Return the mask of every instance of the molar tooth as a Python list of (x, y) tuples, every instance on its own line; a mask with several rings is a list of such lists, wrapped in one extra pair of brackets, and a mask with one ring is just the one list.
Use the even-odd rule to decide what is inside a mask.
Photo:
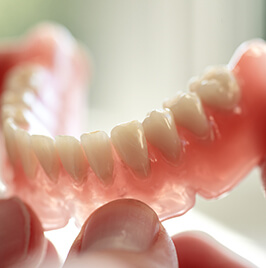
[(5, 140), (5, 143), (9, 159), (13, 166), (17, 166), (18, 162), (18, 152), (15, 140), (15, 132), (17, 131), (17, 127), (14, 123), (14, 121), (10, 118), (8, 118), (8, 119), (4, 121), (3, 127), (3, 131)]
[(35, 179), (36, 175), (38, 162), (33, 152), (31, 144), (31, 139), (29, 133), (24, 130), (19, 128), (16, 132), (15, 134), (16, 138), (16, 142), (20, 158), (25, 174), (28, 178), (32, 180)]
[(2, 113), (2, 122), (3, 122), (8, 118), (12, 118), (16, 123), (18, 125), (22, 127), (28, 127), (29, 123), (26, 118), (25, 115), (26, 111), (27, 111), (26, 107), (22, 104), (14, 105), (6, 104), (1, 107)]
[(108, 136), (105, 132), (101, 131), (96, 131), (98, 132), (86, 133), (81, 136), (81, 143), (85, 152), (86, 156), (91, 167), (95, 173), (105, 184), (109, 184), (112, 182), (113, 168), (114, 165), (113, 160), (111, 144), (110, 140)]
[(43, 83), (46, 77), (47, 77), (47, 73), (45, 69), (41, 66), (37, 64), (32, 64), (26, 63), (21, 65), (20, 65), (13, 68), (8, 74), (5, 83), (5, 88), (9, 90), (14, 90), (15, 92), (19, 92), (27, 90), (33, 91), (33, 92), (37, 93), (39, 88)]
[(79, 141), (73, 137), (71, 136), (56, 136), (55, 141), (56, 147), (60, 157), (62, 163), (65, 169), (78, 184), (80, 184), (84, 182), (87, 176), (87, 165), (86, 160)]
[(153, 145), (161, 150), (162, 154), (168, 159), (174, 161), (178, 158), (180, 151), (180, 140), (176, 128), (174, 121), (173, 115), (171, 111), (167, 109), (168, 110), (157, 110), (153, 111), (147, 116), (143, 122), (143, 126), (146, 138)]
[(33, 92), (24, 91), (26, 92), (15, 92), (11, 90), (7, 90), (3, 93), (1, 101), (2, 105), (10, 104), (11, 105), (19, 105), (23, 104), (25, 107), (30, 108), (33, 103), (35, 98), (34, 94), (31, 93)]
[(169, 108), (172, 112), (175, 118), (176, 123), (186, 128), (191, 131), (196, 135), (202, 137), (207, 135), (209, 130), (209, 126), (203, 109), (199, 98), (193, 93), (185, 93), (179, 92), (175, 98), (169, 100), (164, 103), (164, 108)]
[(111, 130), (111, 136), (112, 142), (121, 158), (126, 164), (130, 166), (133, 170), (142, 175), (147, 176), (149, 172), (150, 168), (150, 164), (149, 162), (147, 146), (143, 128), (141, 124), (137, 121), (133, 121), (128, 123), (118, 125)]
[(233, 74), (230, 70), (223, 66), (218, 66), (216, 67), (212, 67), (208, 68), (202, 76), (197, 79), (195, 79), (189, 84), (189, 88), (191, 92), (196, 92), (202, 100), (202, 101), (211, 106), (222, 109), (231, 109), (235, 107), (239, 101), (240, 97), (240, 89), (236, 80)]
[(58, 181), (59, 171), (59, 167), (60, 167), (58, 155), (55, 146), (54, 140), (51, 138), (47, 136), (41, 135), (32, 135), (31, 138), (32, 147), (35, 153), (35, 154), (44, 170), (50, 180), (56, 183)]

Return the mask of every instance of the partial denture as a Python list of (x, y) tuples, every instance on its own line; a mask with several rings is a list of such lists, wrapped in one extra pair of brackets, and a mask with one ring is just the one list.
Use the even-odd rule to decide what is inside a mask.
[[(188, 94), (180, 92), (173, 98), (164, 102), (163, 109), (151, 111), (142, 123), (135, 121), (118, 125), (113, 128), (110, 137), (103, 131), (82, 134), (79, 140), (69, 134), (68, 129), (80, 119), (81, 96), (87, 79), (85, 73), (88, 67), (80, 47), (63, 28), (45, 25), (32, 32), (22, 45), (20, 52), (13, 50), (3, 52), (11, 56), (5, 58), (1, 84), (1, 106), (2, 126), (6, 147), (5, 170), (11, 171), (1, 174), (9, 190), (8, 194), (15, 194), (33, 206), (46, 229), (64, 226), (70, 217), (75, 217), (78, 224), (82, 224), (89, 214), (101, 204), (120, 197), (133, 197), (141, 200), (153, 207), (162, 219), (183, 214), (194, 205), (196, 193), (206, 198), (215, 198), (228, 191), (240, 181), (244, 175), (260, 162), (266, 151), (264, 134), (266, 130), (265, 115), (266, 85), (265, 76), (256, 71), (256, 66), (266, 65), (266, 52), (264, 43), (247, 44), (244, 50), (238, 50), (228, 67), (216, 67), (209, 69), (202, 75), (190, 82)], [(261, 48), (261, 59), (253, 53), (252, 47)]]

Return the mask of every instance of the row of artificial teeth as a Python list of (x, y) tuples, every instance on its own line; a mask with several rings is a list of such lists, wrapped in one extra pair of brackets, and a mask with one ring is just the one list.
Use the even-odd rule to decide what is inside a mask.
[[(10, 113), (5, 117), (4, 130), (7, 150), (12, 164), (16, 163), (17, 159), (16, 150), (18, 150), (23, 168), (27, 177), (34, 178), (37, 169), (38, 161), (50, 179), (55, 182), (59, 179), (60, 160), (65, 169), (75, 181), (81, 183), (86, 180), (88, 173), (88, 163), (96, 175), (106, 184), (112, 183), (114, 166), (112, 144), (120, 158), (137, 174), (146, 177), (150, 171), (150, 163), (147, 146), (147, 141), (159, 150), (166, 159), (174, 162), (178, 160), (181, 150), (181, 142), (175, 124), (186, 128), (197, 136), (202, 137), (207, 137), (210, 130), (209, 123), (199, 98), (195, 93), (179, 93), (176, 97), (164, 103), (164, 109), (152, 111), (145, 119), (142, 124), (138, 121), (134, 121), (116, 126), (111, 132), (111, 138), (103, 131), (82, 134), (80, 141), (71, 136), (57, 136), (54, 140), (48, 136), (38, 135), (30, 135), (27, 131), (17, 127), (21, 121), (16, 113)], [(220, 109), (230, 109), (236, 106), (239, 100), (240, 92), (235, 79), (228, 69), (219, 67), (210, 70), (192, 83), (190, 87), (195, 92), (208, 104)], [(14, 89), (14, 82), (23, 84), (23, 92), (32, 91), (32, 86), (26, 86), (32, 84), (32, 77), (26, 75), (27, 79), (21, 79), (22, 73), (24, 78), (26, 67), (10, 73), (5, 94)], [(214, 90), (210, 91), (208, 84), (215, 84)], [(7, 106), (5, 95), (1, 107)], [(13, 103), (15, 109), (19, 102), (17, 101)], [(30, 74), (34, 75), (32, 69)], [(13, 105), (9, 101), (8, 105)]]

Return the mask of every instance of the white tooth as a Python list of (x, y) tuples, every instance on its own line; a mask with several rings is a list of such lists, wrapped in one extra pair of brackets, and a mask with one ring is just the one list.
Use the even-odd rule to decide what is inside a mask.
[(29, 133), (22, 129), (18, 129), (15, 133), (17, 147), (20, 158), (24, 171), (25, 175), (30, 179), (32, 180), (36, 178), (37, 167), (38, 163), (31, 146), (31, 139)]
[(6, 104), (1, 107), (2, 111), (2, 122), (3, 122), (8, 118), (12, 118), (18, 126), (20, 126), (24, 128), (27, 128), (29, 124), (29, 123), (25, 117), (25, 114), (27, 111), (26, 107), (22, 104), (14, 105)]
[(83, 152), (79, 141), (73, 137), (71, 136), (56, 136), (55, 141), (56, 147), (60, 157), (62, 163), (65, 169), (78, 184), (80, 184), (84, 182), (87, 176), (87, 172), (88, 166), (86, 162), (86, 159)]
[(146, 138), (151, 144), (159, 149), (166, 158), (173, 161), (177, 159), (179, 155), (180, 151), (180, 140), (176, 128), (173, 115), (171, 111), (167, 109), (168, 110), (157, 110), (153, 111), (147, 116), (143, 122), (143, 126)]
[(33, 93), (31, 92), (26, 91), (24, 92), (15, 92), (11, 90), (6, 90), (3, 94), (2, 99), (1, 101), (2, 105), (10, 104), (11, 105), (17, 105), (23, 104), (25, 107), (30, 108), (33, 103), (34, 103), (35, 97)]
[(39, 65), (26, 63), (15, 67), (7, 74), (7, 77), (4, 85), (5, 89), (12, 90), (16, 92), (26, 91), (32, 91), (36, 93), (37, 93), (47, 77), (47, 73), (45, 69)]
[(225, 109), (231, 109), (235, 107), (238, 103), (240, 99), (240, 89), (236, 80), (232, 72), (225, 67), (221, 66), (216, 67), (208, 68), (204, 74), (200, 77), (190, 82), (189, 87), (190, 91), (197, 93), (203, 102), (207, 104), (216, 108)]
[(150, 168), (150, 162), (149, 162), (147, 146), (143, 128), (141, 124), (137, 121), (133, 121), (131, 122), (119, 125), (113, 128), (111, 132), (111, 136), (112, 142), (121, 158), (124, 162), (136, 172), (142, 175), (147, 176), (149, 172)]
[(203, 109), (199, 98), (193, 93), (183, 93), (179, 92), (175, 98), (169, 100), (164, 103), (164, 108), (169, 108), (172, 112), (174, 116), (175, 120), (177, 124), (186, 128), (192, 132), (196, 135), (202, 137), (207, 135), (209, 130), (209, 126)]
[(47, 175), (51, 180), (51, 181), (56, 182), (58, 181), (59, 171), (60, 166), (59, 159), (55, 146), (54, 140), (51, 138), (47, 136), (41, 135), (32, 135), (31, 138), (32, 147), (40, 163)]
[(110, 139), (106, 133), (102, 131), (98, 131), (96, 132), (88, 133), (81, 135), (81, 143), (85, 152), (86, 156), (91, 167), (95, 173), (105, 184), (109, 184), (112, 182), (113, 168), (114, 166), (112, 152)]
[(18, 152), (15, 140), (15, 132), (17, 131), (17, 127), (14, 123), (14, 121), (10, 118), (6, 120), (5, 120), (3, 125), (3, 129), (5, 140), (6, 149), (9, 157), (10, 162), (14, 165), (12, 166), (17, 166), (18, 162)]

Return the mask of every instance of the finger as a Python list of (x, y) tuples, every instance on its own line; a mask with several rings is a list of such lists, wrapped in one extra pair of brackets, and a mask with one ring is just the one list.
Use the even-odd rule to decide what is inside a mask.
[(180, 268), (187, 267), (185, 268), (194, 267), (220, 267), (243, 268), (249, 268), (256, 267), (246, 260), (242, 258), (238, 255), (234, 253), (220, 244), (210, 236), (202, 232), (183, 232), (185, 233), (178, 234), (172, 238), (177, 252), (179, 265)]
[(46, 246), (46, 241), (43, 234), (43, 230), (40, 222), (34, 212), (30, 208), (17, 198), (10, 198), (12, 199), (0, 200), (0, 253), (1, 267), (15, 267), (17, 263), (21, 267), (37, 267), (42, 258), (43, 253)]
[(175, 249), (172, 241), (159, 221), (158, 217), (153, 210), (143, 203), (139, 201), (130, 199), (120, 199), (112, 202), (98, 209), (91, 215), (83, 226), (82, 230), (73, 244), (64, 267), (96, 267), (100, 268), (107, 267), (145, 267), (149, 268), (164, 267), (177, 267), (177, 261)]
[(61, 265), (60, 259), (56, 250), (53, 244), (48, 240), (46, 252), (42, 262), (40, 266), (37, 267), (40, 268), (46, 268), (50, 267), (57, 268), (61, 267), (62, 263)]

